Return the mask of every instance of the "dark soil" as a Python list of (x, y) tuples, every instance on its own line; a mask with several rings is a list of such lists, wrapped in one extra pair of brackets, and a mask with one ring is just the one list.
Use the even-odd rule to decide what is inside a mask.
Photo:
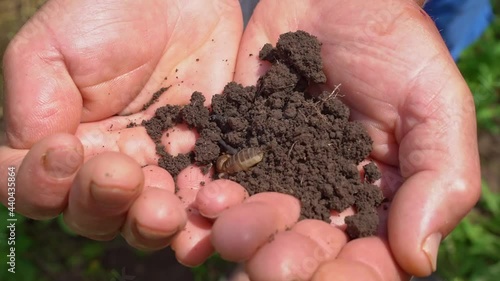
[(153, 95), (149, 102), (143, 105), (143, 110), (146, 110), (150, 106), (158, 101), (161, 95), (170, 88), (170, 86), (168, 87), (163, 87), (159, 90), (153, 94)]
[[(257, 86), (244, 87), (233, 82), (228, 84), (221, 95), (213, 95), (211, 111), (203, 106), (204, 98), (200, 92), (193, 93), (190, 104), (183, 107), (168, 105), (158, 109), (154, 118), (143, 123), (148, 133), (157, 144), (157, 151), (160, 156), (159, 165), (175, 175), (186, 166), (193, 163), (206, 167), (213, 165), (219, 156), (225, 153), (232, 154), (245, 148), (260, 148), (265, 152), (263, 161), (248, 170), (224, 176), (243, 185), (251, 195), (260, 192), (274, 191), (292, 195), (300, 199), (302, 208), (302, 218), (320, 219), (329, 222), (330, 209), (340, 212), (353, 205), (358, 213), (346, 219), (348, 234), (353, 238), (373, 235), (377, 229), (378, 219), (376, 208), (384, 200), (380, 189), (371, 184), (382, 175), (374, 164), (364, 166), (365, 176), (361, 179), (357, 165), (369, 155), (372, 149), (372, 140), (360, 123), (349, 121), (350, 110), (337, 97), (336, 92), (311, 93), (307, 91), (310, 85), (326, 82), (320, 54), (321, 45), (316, 38), (302, 31), (282, 34), (275, 49), (267, 43), (260, 52), (259, 57), (272, 63), (269, 71), (258, 80)], [(160, 143), (161, 136), (165, 130), (182, 121), (199, 132), (200, 136), (196, 143), (194, 152), (174, 157), (167, 154)]]
[(381, 174), (379, 170), (376, 165), (372, 162), (370, 162), (370, 163), (363, 166), (365, 181), (369, 183), (373, 183), (377, 180), (381, 178)]

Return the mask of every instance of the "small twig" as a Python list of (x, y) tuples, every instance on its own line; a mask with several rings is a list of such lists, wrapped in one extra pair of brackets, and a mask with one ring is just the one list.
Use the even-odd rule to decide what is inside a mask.
[(339, 90), (342, 84), (339, 84), (335, 86), (335, 87), (332, 91), (326, 98), (321, 100), (317, 102), (317, 104), (322, 103), (324, 103), (333, 97), (333, 98), (337, 98), (338, 96), (343, 97), (344, 97), (344, 95), (340, 95), (340, 91)]

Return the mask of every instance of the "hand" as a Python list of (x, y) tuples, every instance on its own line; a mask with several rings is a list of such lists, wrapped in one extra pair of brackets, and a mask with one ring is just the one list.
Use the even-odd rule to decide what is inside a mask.
[[(195, 249), (199, 242), (208, 240), (210, 222), (194, 214), (186, 215), (185, 207), (191, 199), (186, 195), (182, 202), (174, 193), (174, 181), (166, 171), (156, 166), (155, 146), (142, 127), (126, 128), (130, 122), (139, 123), (152, 117), (156, 108), (165, 104), (186, 104), (194, 90), (203, 92), (210, 101), (210, 95), (221, 92), (225, 84), (232, 80), (242, 27), (241, 12), (237, 2), (227, 0), (213, 1), (72, 1), (50, 0), (33, 17), (12, 40), (4, 57), (6, 95), (5, 106), (8, 143), (0, 148), (0, 170), (6, 172), (9, 165), (17, 167), (16, 211), (31, 218), (40, 219), (52, 218), (63, 212), (65, 221), (71, 229), (84, 236), (99, 240), (109, 240), (121, 232), (131, 245), (143, 249), (158, 249), (172, 243), (181, 262), (192, 265), (199, 263), (213, 251), (208, 242)], [(163, 140), (169, 153), (175, 154), (191, 150), (194, 145), (195, 133), (183, 127), (170, 130), (170, 135)], [(198, 169), (188, 169), (178, 177), (177, 185), (181, 192), (194, 194), (203, 178)], [(161, 96), (158, 102), (143, 112), (142, 108), (159, 88), (172, 85), (170, 89)], [(7, 179), (3, 176), (0, 180), (0, 199), (5, 205), (7, 201)], [(177, 235), (184, 227), (200, 229), (199, 236)]]
[(374, 149), (371, 155), (383, 172), (381, 187), (391, 203), (388, 212), (382, 212), (381, 233), (376, 237), (364, 238), (347, 242), (344, 233), (320, 221), (300, 221), (288, 231), (277, 233), (269, 244), (267, 239), (298, 217), (298, 202), (283, 195), (260, 194), (220, 214), (214, 225), (212, 240), (216, 249), (227, 259), (246, 262), (246, 269), (252, 280), (409, 280), (409, 274), (420, 276), (429, 275), (436, 267), (436, 259), (439, 243), (456, 225), (478, 200), (480, 187), (474, 104), (467, 85), (456, 67), (431, 19), (412, 1), (395, 0), (389, 1), (279, 1), (261, 0), (243, 36), (234, 80), (251, 86), (265, 69), (255, 57), (249, 57), (248, 53), (254, 53), (266, 42), (276, 43), (279, 34), (300, 29), (317, 36), (323, 44), (322, 53), (330, 90), (340, 83), (344, 101), (350, 106), (352, 119), (363, 122), (374, 140)]

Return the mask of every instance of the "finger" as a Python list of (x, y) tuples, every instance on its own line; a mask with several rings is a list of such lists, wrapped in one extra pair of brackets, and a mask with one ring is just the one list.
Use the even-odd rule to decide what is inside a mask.
[(183, 206), (177, 196), (171, 191), (154, 187), (147, 187), (136, 201), (134, 201), (128, 212), (127, 219), (122, 229), (122, 235), (131, 246), (144, 250), (157, 250), (165, 247), (169, 245), (174, 235), (184, 228), (187, 220), (187, 216)]
[(312, 239), (293, 231), (287, 231), (276, 234), (269, 243), (264, 245), (246, 264), (246, 270), (251, 280), (256, 280), (263, 281), (270, 280), (274, 281), (287, 280), (309, 280), (320, 264), (324, 261), (329, 258), (329, 253), (332, 253), (330, 249), (326, 249), (316, 243)]
[[(273, 207), (276, 211), (279, 224), (277, 225), (283, 225), (285, 229), (292, 227), (297, 221), (299, 219), (301, 206), (299, 201), (296, 197), (280, 193), (274, 192), (265, 192), (263, 193), (256, 194), (246, 199), (244, 203), (263, 203)], [(280, 202), (280, 204), (276, 204), (276, 202)]]
[[(5, 172), (8, 166), (18, 167), (16, 178), (16, 210), (20, 213), (28, 217), (36, 219), (46, 219), (54, 217), (58, 215), (66, 208), (68, 193), (76, 173), (83, 161), (83, 149), (81, 143), (73, 136), (65, 134), (56, 134), (45, 138), (35, 144), (29, 151), (12, 149), (7, 147), (1, 147), (1, 165)], [(0, 182), (3, 191), (6, 191), (7, 182)], [(5, 202), (7, 192), (2, 192), (2, 202)], [(0, 181), (7, 181), (3, 177)]]
[(212, 223), (202, 216), (198, 214), (188, 213), (188, 220), (184, 229), (173, 239), (171, 247), (175, 251), (178, 262), (186, 266), (193, 267), (200, 265), (206, 261), (214, 252), (214, 248), (210, 242), (210, 230), (212, 226)]
[(270, 242), (262, 246), (257, 252), (247, 263), (246, 268), (251, 280), (309, 280), (319, 265), (324, 262), (336, 257), (347, 241), (347, 237), (345, 233), (322, 221), (314, 220), (302, 220), (295, 225), (290, 231), (276, 234), (272, 237)]
[(203, 216), (211, 219), (216, 218), (225, 210), (242, 202), (249, 196), (245, 188), (235, 182), (227, 180), (221, 179), (210, 182), (204, 186), (203, 186), (197, 194), (194, 204)]
[(363, 280), (370, 281), (384, 281), (384, 279), (379, 279), (377, 273), (375, 272), (369, 267), (363, 263), (359, 262), (339, 259), (340, 260), (334, 260), (324, 263), (317, 269), (312, 278), (311, 281), (328, 281), (332, 280), (339, 281)]
[(461, 182), (456, 179), (443, 179), (441, 175), (430, 173), (422, 173), (407, 180), (395, 197), (390, 208), (388, 223), (388, 235), (391, 246), (398, 261), (404, 269), (413, 274), (420, 277), (429, 275), (436, 270), (438, 249), (441, 241), (458, 223), (474, 205), (478, 198), (476, 184), (466, 185), (467, 180)]
[(143, 171), (145, 180), (144, 185), (145, 188), (149, 188), (149, 187), (161, 189), (174, 193), (175, 191), (175, 184), (174, 180), (170, 174), (164, 169), (154, 165), (144, 166)]
[(212, 222), (208, 219), (202, 216), (194, 207), (192, 203), (196, 197), (197, 189), (183, 188), (178, 191), (176, 195), (180, 198), (187, 213), (187, 222), (183, 230), (174, 237), (171, 246), (174, 251), (175, 251), (177, 260), (182, 264), (188, 266), (196, 266), (202, 264), (208, 257), (214, 253), (214, 249), (210, 241), (210, 237), (212, 226)]
[(194, 203), (196, 199), (197, 194), (204, 183), (210, 183), (211, 179), (211, 173), (203, 174), (200, 168), (194, 166), (190, 166), (180, 172), (177, 179), (178, 190), (176, 194), (182, 203), (184, 209), (187, 214), (187, 222), (183, 230), (174, 237), (172, 241), (171, 248), (175, 251), (177, 260), (181, 263), (187, 266), (196, 266), (204, 262), (208, 257), (214, 253), (214, 249), (210, 241), (210, 237), (212, 226), (212, 221), (202, 216), (198, 211)]
[[(340, 252), (337, 258), (341, 260), (352, 261), (363, 263), (366, 267), (371, 268), (372, 272), (377, 275), (377, 279), (373, 280), (389, 280), (398, 281), (409, 280), (410, 276), (399, 267), (392, 254), (388, 244), (385, 241), (378, 237), (369, 237), (367, 238), (362, 238), (351, 241), (345, 245), (345, 246)], [(365, 249), (371, 249), (368, 251)]]
[(314, 252), (315, 258), (320, 262), (336, 257), (340, 251), (348, 241), (348, 237), (345, 232), (323, 221), (306, 219), (298, 222), (291, 230), (304, 236), (312, 240), (321, 247)]
[(219, 217), (214, 224), (212, 232), (212, 242), (215, 248), (224, 259), (231, 261), (244, 261), (251, 257), (261, 245), (265, 244), (272, 235), (277, 232), (292, 226), (298, 220), (300, 212), (300, 205), (297, 199), (291, 196), (277, 193), (260, 193), (249, 198), (242, 204), (233, 207), (223, 212)]
[(127, 212), (130, 207), (141, 193), (144, 182), (144, 178), (141, 167), (132, 159), (125, 155), (114, 152), (108, 152), (95, 157), (86, 162), (78, 173), (71, 190), (70, 190), (68, 207), (64, 212), (64, 220), (70, 229), (81, 235), (97, 240), (108, 240), (114, 238), (120, 230), (125, 220)]
[(430, 81), (435, 80), (435, 73), (450, 73), (450, 77), (441, 82), (436, 81), (432, 84), (439, 83), (438, 93), (423, 87), (418, 96), (426, 96), (432, 99), (432, 105), (426, 100), (412, 96), (407, 101), (403, 119), (404, 127), (399, 147), (401, 174), (406, 180), (396, 194), (391, 205), (388, 221), (388, 235), (390, 244), (396, 258), (405, 270), (417, 276), (427, 276), (436, 270), (437, 253), (440, 242), (474, 206), (480, 195), (480, 168), (477, 147), (476, 122), (474, 112), (474, 103), (464, 80), (452, 64), (451, 58), (449, 64), (435, 63), (419, 75)]

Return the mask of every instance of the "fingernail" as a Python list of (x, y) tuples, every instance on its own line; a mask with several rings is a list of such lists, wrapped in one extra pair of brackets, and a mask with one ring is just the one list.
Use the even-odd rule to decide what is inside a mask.
[(169, 232), (163, 231), (139, 224), (136, 225), (138, 233), (143, 237), (141, 238), (143, 238), (151, 240), (155, 240), (169, 238), (167, 237), (171, 236), (177, 232), (177, 230), (171, 231)]
[(439, 246), (441, 242), (442, 237), (442, 233), (437, 232), (430, 235), (425, 239), (423, 244), (422, 249), (426, 255), (432, 269), (432, 272), (435, 272), (437, 267), (437, 258)]
[(81, 164), (83, 160), (83, 156), (76, 149), (68, 148), (64, 148), (62, 149), (49, 149), (42, 157), (42, 163), (45, 170), (52, 177), (60, 179), (68, 177), (72, 175), (77, 171)]
[(96, 202), (105, 207), (114, 208), (122, 207), (123, 206), (127, 206), (132, 203), (136, 193), (137, 188), (130, 189), (119, 187), (113, 187), (109, 186), (105, 187), (99, 185), (94, 182), (91, 182), (90, 187), (90, 193), (92, 197)]

